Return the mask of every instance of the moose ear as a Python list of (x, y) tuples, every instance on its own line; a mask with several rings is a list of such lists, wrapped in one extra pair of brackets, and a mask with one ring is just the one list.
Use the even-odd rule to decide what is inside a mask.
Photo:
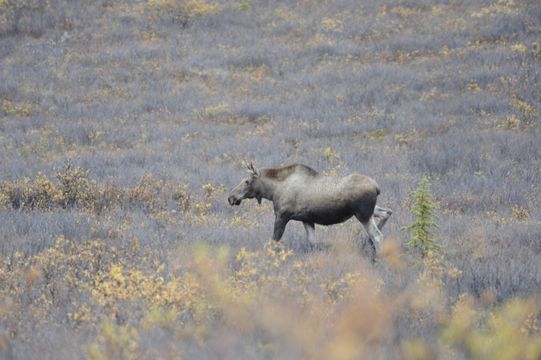
[(259, 172), (255, 167), (251, 161), (249, 164), (246, 164), (247, 171), (254, 177), (258, 177), (259, 176)]

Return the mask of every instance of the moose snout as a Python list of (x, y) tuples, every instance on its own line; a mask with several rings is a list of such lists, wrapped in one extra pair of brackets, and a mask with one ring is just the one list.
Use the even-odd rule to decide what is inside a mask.
[(228, 197), (228, 201), (231, 206), (236, 205), (240, 205), (241, 201), (241, 199), (237, 199), (234, 195), (232, 195)]

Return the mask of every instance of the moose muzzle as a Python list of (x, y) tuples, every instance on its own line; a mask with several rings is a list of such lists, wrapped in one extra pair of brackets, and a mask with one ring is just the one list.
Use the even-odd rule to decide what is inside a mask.
[(241, 199), (237, 199), (234, 195), (232, 195), (228, 197), (228, 201), (231, 206), (236, 205), (240, 205), (242, 201)]

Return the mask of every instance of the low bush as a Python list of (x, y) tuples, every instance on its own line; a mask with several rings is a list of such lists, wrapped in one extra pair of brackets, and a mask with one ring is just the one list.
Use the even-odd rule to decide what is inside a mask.
[(68, 164), (56, 174), (54, 179), (41, 175), (33, 179), (26, 178), (10, 181), (6, 181), (0, 184), (0, 204), (4, 207), (25, 210), (38, 210), (45, 211), (57, 208), (67, 209), (74, 208), (100, 213), (105, 210), (116, 208), (141, 208), (148, 212), (158, 212), (168, 208), (170, 199), (177, 201), (177, 209), (182, 212), (186, 212), (190, 210), (192, 202), (188, 189), (184, 186), (168, 184), (149, 175), (145, 175), (139, 183), (132, 187), (125, 188), (107, 184), (100, 184), (89, 178), (90, 170)]

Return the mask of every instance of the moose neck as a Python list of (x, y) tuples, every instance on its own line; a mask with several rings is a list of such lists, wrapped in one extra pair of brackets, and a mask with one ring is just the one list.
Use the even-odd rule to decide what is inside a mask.
[(274, 179), (268, 178), (264, 176), (260, 176), (257, 182), (256, 190), (257, 194), (258, 197), (273, 201), (276, 190), (276, 182)]

